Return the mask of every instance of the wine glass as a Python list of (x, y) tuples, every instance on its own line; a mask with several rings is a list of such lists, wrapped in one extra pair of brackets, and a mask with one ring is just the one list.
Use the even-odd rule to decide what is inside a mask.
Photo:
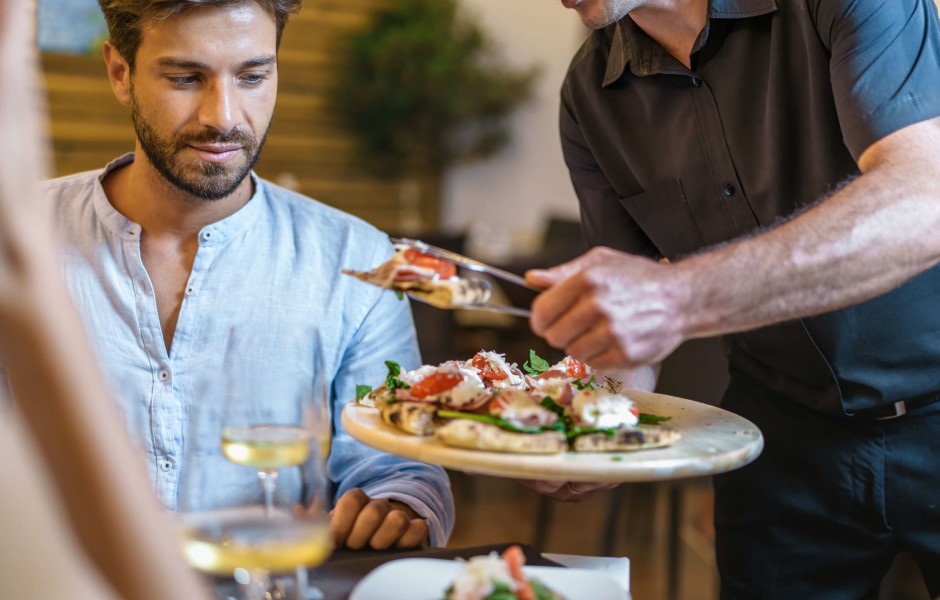
[[(191, 433), (187, 441), (180, 497), (184, 555), (195, 568), (212, 575), (234, 577), (244, 600), (270, 600), (307, 597), (306, 569), (322, 563), (333, 551), (327, 515), (325, 461), (329, 427), (327, 376), (318, 364), (305, 371), (253, 369), (252, 344), (240, 344), (237, 332), (233, 332), (226, 352), (224, 381), (208, 383), (190, 407)], [(312, 340), (320, 355), (316, 335)], [(293, 582), (283, 576), (293, 574)]]

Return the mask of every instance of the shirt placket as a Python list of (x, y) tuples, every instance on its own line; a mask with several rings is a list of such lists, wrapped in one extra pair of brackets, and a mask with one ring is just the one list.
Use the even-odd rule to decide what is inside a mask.
[[(141, 258), (140, 239), (140, 226), (132, 225), (124, 242), (135, 299), (138, 325), (151, 374), (151, 382), (148, 401), (150, 422), (149, 439), (146, 445), (156, 494), (168, 509), (177, 509), (177, 496), (184, 429), (185, 424), (181, 402), (175, 391), (173, 365), (166, 350), (152, 283)], [(140, 393), (148, 393), (143, 388)]]
[(695, 121), (700, 133), (699, 137), (711, 177), (709, 193), (697, 196), (699, 206), (691, 203), (690, 208), (698, 221), (700, 216), (708, 222), (709, 244), (731, 239), (753, 231), (759, 224), (748, 202), (735, 168), (729, 148), (715, 96), (707, 81), (693, 73), (690, 78), (691, 88), (690, 93), (694, 109)]

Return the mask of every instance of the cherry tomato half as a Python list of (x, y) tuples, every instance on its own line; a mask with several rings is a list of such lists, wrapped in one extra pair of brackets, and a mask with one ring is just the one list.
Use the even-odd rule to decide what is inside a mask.
[(508, 374), (501, 370), (493, 369), (483, 353), (477, 353), (472, 360), (472, 365), (481, 371), (481, 376), (483, 379), (494, 380), (502, 380), (508, 378)]
[(463, 376), (458, 373), (437, 371), (431, 374), (413, 385), (410, 390), (411, 395), (417, 398), (425, 398), (429, 396), (436, 395), (453, 388), (463, 380)]
[(435, 270), (441, 278), (447, 279), (456, 275), (456, 266), (452, 263), (423, 253), (413, 248), (407, 248), (404, 253), (405, 258), (410, 264)]

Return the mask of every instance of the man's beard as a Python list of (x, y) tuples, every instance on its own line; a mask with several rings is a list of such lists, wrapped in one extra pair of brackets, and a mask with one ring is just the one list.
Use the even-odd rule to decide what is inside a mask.
[[(260, 141), (250, 134), (236, 129), (224, 134), (208, 129), (197, 135), (182, 135), (172, 139), (162, 139), (141, 113), (136, 98), (131, 92), (131, 118), (141, 147), (151, 163), (164, 179), (177, 188), (196, 197), (211, 201), (223, 199), (234, 192), (257, 163), (270, 127), (270, 121)], [(213, 144), (238, 144), (248, 159), (239, 167), (223, 163), (197, 161), (191, 164), (200, 172), (196, 174), (187, 173), (178, 160), (178, 153), (190, 145)]]
[(598, 0), (598, 5), (600, 8), (600, 14), (588, 14), (578, 11), (585, 26), (591, 29), (601, 29), (623, 18), (630, 12), (636, 8), (636, 2), (632, 0)]

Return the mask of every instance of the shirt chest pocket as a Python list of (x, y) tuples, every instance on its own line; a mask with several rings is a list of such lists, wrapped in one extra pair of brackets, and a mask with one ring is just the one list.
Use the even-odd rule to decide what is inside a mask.
[(641, 194), (619, 198), (620, 203), (663, 256), (672, 261), (697, 250), (705, 244), (705, 239), (700, 231), (687, 200), (682, 181), (678, 178), (670, 178), (652, 186)]

